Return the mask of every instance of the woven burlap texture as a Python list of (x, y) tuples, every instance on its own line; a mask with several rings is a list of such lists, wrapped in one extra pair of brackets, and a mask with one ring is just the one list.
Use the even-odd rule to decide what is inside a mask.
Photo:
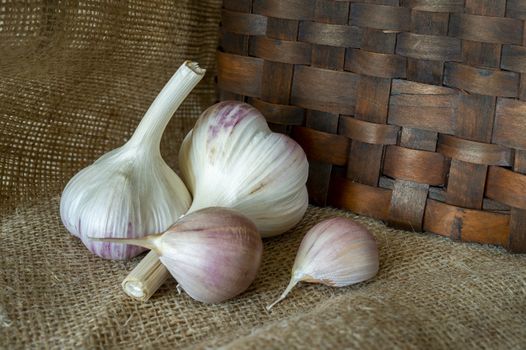
[[(165, 134), (162, 150), (167, 162), (175, 168), (178, 146), (200, 111), (214, 101), (213, 73), (221, 2), (217, 1), (84, 1), (20, 1), (0, 1), (0, 348), (8, 348), (188, 348), (336, 348), (461, 348), (520, 349), (526, 342), (526, 258), (492, 247), (456, 243), (439, 237), (390, 229), (379, 222), (329, 208), (310, 208), (302, 222), (292, 232), (266, 241), (262, 267), (255, 283), (239, 298), (217, 305), (204, 305), (176, 292), (176, 281), (169, 281), (147, 304), (129, 299), (120, 289), (120, 282), (141, 258), (125, 262), (104, 261), (90, 254), (78, 240), (67, 233), (59, 219), (59, 195), (66, 182), (77, 171), (126, 140), (161, 87), (186, 58), (198, 60), (210, 72), (173, 118)], [(301, 284), (269, 313), (264, 307), (276, 298), (287, 284), (295, 253), (305, 232), (320, 220), (338, 215), (352, 217), (367, 226), (379, 241), (381, 270), (372, 281), (345, 288)]]

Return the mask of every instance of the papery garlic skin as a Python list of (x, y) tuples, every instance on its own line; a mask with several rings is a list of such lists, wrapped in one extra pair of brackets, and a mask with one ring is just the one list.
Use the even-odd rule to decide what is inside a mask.
[(126, 243), (141, 245), (149, 248), (157, 254), (161, 262), (177, 281), (182, 289), (194, 299), (206, 303), (218, 303), (233, 298), (246, 290), (255, 279), (260, 266), (263, 248), (262, 240), (255, 226), (248, 218), (233, 210), (224, 208), (215, 207), (200, 210), (182, 217), (163, 234), (150, 236), (134, 240), (125, 239)]
[(142, 253), (145, 248), (117, 243), (97, 242), (87, 239), (88, 236), (100, 238), (139, 238), (149, 234), (164, 231), (182, 215), (190, 205), (191, 198), (184, 184), (165, 162), (159, 154), (145, 154), (140, 150), (121, 147), (99, 158), (95, 163), (76, 174), (70, 181), (63, 192), (61, 200), (61, 218), (68, 231), (81, 239), (88, 249), (99, 256), (108, 259), (127, 259)]
[(210, 107), (201, 115), (192, 131), (187, 135), (181, 147), (179, 162), (183, 178), (193, 196), (193, 201), (189, 212), (212, 206), (230, 207), (244, 214), (254, 222), (264, 238), (283, 233), (291, 228), (301, 220), (308, 206), (308, 196), (306, 185), (308, 174), (308, 163), (304, 152), (299, 145), (287, 136), (272, 132), (260, 112), (250, 105), (236, 101), (225, 101)]
[(169, 167), (162, 158), (160, 152), (160, 142), (163, 131), (175, 111), (206, 72), (195, 63), (187, 61), (177, 71), (161, 91), (146, 113), (135, 132), (126, 144), (102, 156), (91, 165), (83, 169), (72, 178), (66, 186), (61, 196), (60, 211), (62, 221), (70, 233), (80, 238), (89, 250), (101, 257), (109, 259), (128, 259), (142, 252), (144, 248), (117, 243), (91, 241), (86, 237), (111, 238), (137, 238), (164, 231), (186, 212), (191, 203), (191, 197), (183, 182)]
[(260, 236), (254, 224), (246, 217), (232, 210), (221, 208), (206, 208), (187, 215), (180, 220), (165, 233), (157, 244), (160, 260), (167, 268), (180, 285), (192, 298), (205, 303), (218, 303), (229, 299), (245, 291), (254, 280), (257, 274), (261, 261), (263, 246)]
[(322, 222), (316, 225), (307, 232), (300, 245), (292, 270), (292, 276), (289, 284), (279, 299), (267, 307), (267, 311), (284, 298), (297, 283), (301, 281), (313, 283), (319, 283), (331, 286), (340, 287), (351, 285), (367, 280), (375, 276), (379, 269), (379, 255), (376, 240), (363, 226), (349, 219), (337, 217)]

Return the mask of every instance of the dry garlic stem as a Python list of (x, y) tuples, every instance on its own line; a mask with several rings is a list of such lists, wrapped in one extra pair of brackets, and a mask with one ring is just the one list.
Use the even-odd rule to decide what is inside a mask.
[[(216, 206), (232, 208), (238, 211), (253, 221), (263, 238), (284, 233), (298, 223), (304, 215), (308, 202), (306, 183), (308, 172), (308, 163), (304, 152), (298, 144), (285, 135), (271, 132), (263, 115), (256, 109), (248, 104), (235, 101), (224, 101), (210, 107), (200, 116), (193, 129), (186, 137), (181, 147), (179, 163), (184, 180), (193, 196), (193, 201), (189, 212), (208, 207)], [(158, 273), (160, 264), (149, 256), (147, 260), (140, 262), (137, 268), (145, 280), (140, 283), (149, 290), (156, 288), (145, 281), (150, 278), (148, 271)], [(137, 277), (137, 271), (133, 271), (123, 282), (126, 283)], [(126, 288), (125, 293), (134, 296)]]
[(187, 61), (177, 71), (162, 90), (147, 111), (133, 135), (126, 144), (104, 155), (92, 164), (79, 172), (69, 181), (62, 194), (60, 212), (63, 223), (70, 233), (80, 238), (89, 250), (103, 258), (112, 259), (128, 259), (142, 252), (144, 248), (117, 243), (91, 241), (86, 237), (113, 238), (139, 238), (149, 234), (164, 231), (186, 212), (191, 202), (190, 195), (185, 185), (161, 157), (160, 144), (162, 133), (173, 114), (194, 87), (203, 77), (205, 70), (199, 68), (196, 63)]
[[(261, 238), (254, 224), (246, 217), (233, 210), (218, 207), (203, 209), (187, 215), (178, 221), (165, 232), (159, 235), (152, 235), (139, 239), (121, 239), (116, 241), (138, 245), (149, 248), (159, 255), (159, 259), (177, 281), (182, 289), (194, 299), (206, 303), (218, 303), (234, 297), (246, 290), (255, 278), (260, 265), (263, 247)], [(115, 241), (110, 239), (99, 239), (105, 241)]]
[(341, 287), (365, 281), (375, 276), (379, 268), (379, 259), (377, 245), (373, 236), (362, 226), (352, 220), (340, 217), (336, 217), (319, 223), (307, 232), (300, 245), (292, 271), (292, 277), (287, 287), (281, 296), (273, 303), (266, 308), (268, 310), (285, 298), (295, 285), (300, 281), (324, 284), (330, 286)]

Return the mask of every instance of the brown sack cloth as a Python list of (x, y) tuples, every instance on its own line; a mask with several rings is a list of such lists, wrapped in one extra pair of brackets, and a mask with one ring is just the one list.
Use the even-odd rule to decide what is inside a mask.
[[(131, 134), (154, 97), (185, 58), (196, 60), (210, 72), (171, 121), (163, 139), (163, 153), (168, 163), (175, 168), (178, 146), (200, 111), (215, 100), (213, 74), (221, 1), (31, 1), (17, 2), (0, 0), (0, 348), (161, 348), (288, 348), (457, 348), (520, 349), (526, 344), (526, 257), (492, 247), (457, 243), (431, 235), (393, 230), (379, 222), (329, 208), (310, 208), (304, 220), (290, 233), (266, 241), (263, 264), (256, 282), (239, 298), (217, 305), (203, 305), (176, 291), (176, 281), (170, 281), (146, 304), (129, 299), (120, 289), (120, 282), (141, 258), (126, 262), (106, 261), (94, 256), (62, 227), (59, 216), (59, 194), (70, 176), (109, 150), (121, 145)], [(278, 297), (287, 283), (295, 254), (304, 233), (318, 221), (336, 215), (352, 217), (366, 225), (379, 241), (381, 270), (374, 280), (345, 288), (301, 284), (269, 313), (264, 307)]]

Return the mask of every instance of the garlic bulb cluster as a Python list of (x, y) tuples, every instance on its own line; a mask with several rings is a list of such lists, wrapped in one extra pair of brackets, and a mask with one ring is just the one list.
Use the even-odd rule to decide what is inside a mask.
[(306, 182), (308, 175), (308, 163), (304, 152), (298, 144), (285, 135), (271, 132), (262, 114), (256, 109), (248, 104), (235, 101), (225, 101), (212, 106), (201, 115), (192, 131), (187, 135), (181, 147), (179, 162), (183, 178), (193, 196), (193, 201), (189, 212), (212, 206), (228, 207), (237, 210), (248, 217), (255, 223), (263, 237), (273, 236), (284, 232), (296, 225), (302, 218), (308, 205)]
[(289, 284), (279, 299), (267, 307), (268, 311), (277, 303), (284, 299), (296, 284), (301, 281), (339, 287), (346, 286), (367, 280), (375, 276), (379, 268), (379, 258), (377, 245), (373, 236), (362, 226), (352, 220), (339, 217), (320, 222), (307, 232), (300, 245), (292, 270), (292, 276)]
[(206, 303), (218, 303), (234, 297), (246, 290), (256, 277), (261, 261), (263, 247), (261, 238), (254, 224), (246, 217), (235, 211), (223, 208), (206, 208), (187, 215), (180, 219), (163, 234), (147, 236), (141, 239), (125, 239), (116, 241), (140, 245), (151, 249), (158, 254), (161, 262), (178, 282), (181, 288), (194, 299)]
[(191, 202), (191, 197), (183, 182), (165, 162), (160, 153), (160, 144), (162, 133), (174, 112), (203, 76), (205, 71), (195, 63), (186, 61), (178, 70), (162, 90), (144, 116), (134, 134), (126, 144), (104, 155), (92, 164), (78, 173), (69, 181), (62, 194), (60, 206), (61, 219), (70, 233), (80, 238), (89, 250), (103, 258), (112, 259), (125, 259), (130, 258), (142, 252), (144, 248), (117, 243), (103, 242), (94, 242), (86, 237), (127, 238), (138, 238), (150, 234), (164, 231), (186, 212)]

